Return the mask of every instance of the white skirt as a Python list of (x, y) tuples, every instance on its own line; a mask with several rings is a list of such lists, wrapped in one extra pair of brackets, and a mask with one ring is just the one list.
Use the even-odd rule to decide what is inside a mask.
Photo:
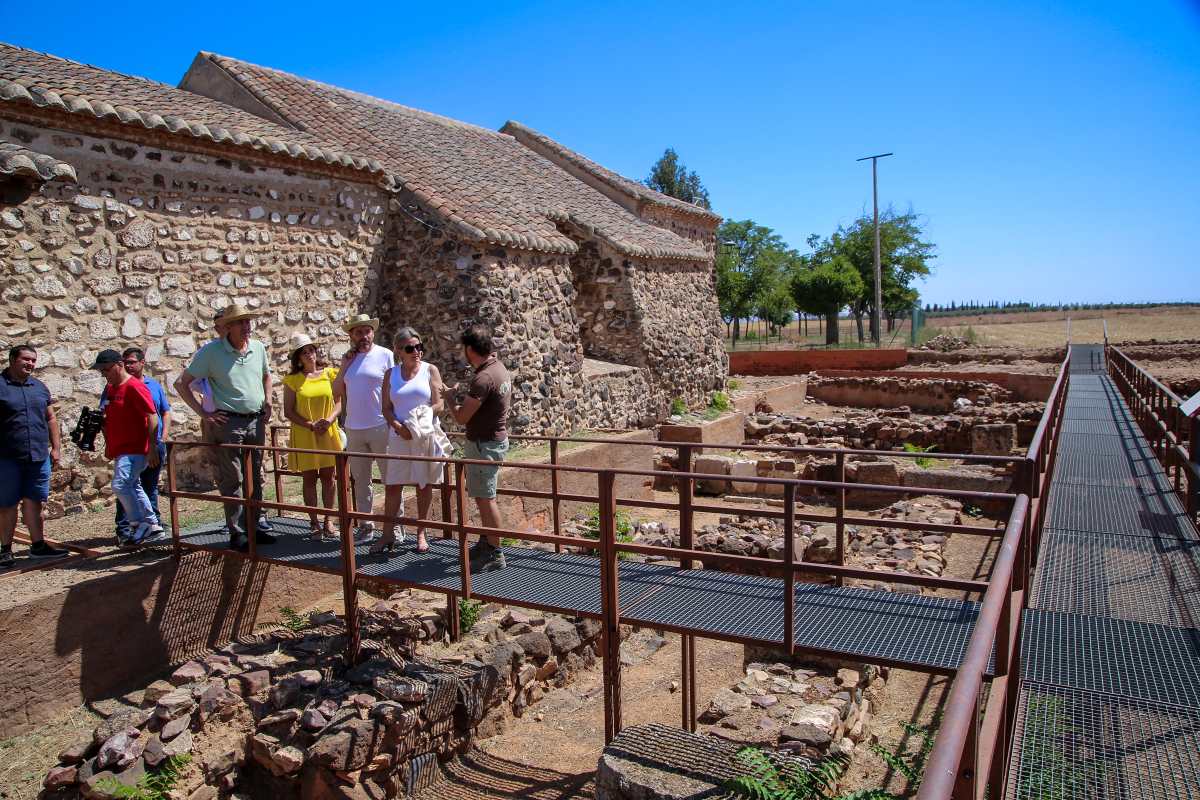
[[(443, 464), (432, 465), (426, 462), (397, 459), (388, 459), (384, 479), (385, 485), (419, 485), (426, 480), (430, 481), (424, 485), (441, 483), (443, 475)], [(405, 440), (393, 431), (389, 431), (387, 454), (401, 456), (412, 455), (416, 452), (413, 440)]]

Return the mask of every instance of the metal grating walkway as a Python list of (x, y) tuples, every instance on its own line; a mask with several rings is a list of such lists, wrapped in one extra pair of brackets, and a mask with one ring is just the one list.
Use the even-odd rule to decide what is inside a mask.
[[(797, 583), (794, 589), (793, 621), (795, 648), (813, 652), (834, 653), (935, 673), (952, 673), (961, 662), (978, 614), (978, 602), (872, 589)], [(710, 570), (686, 570), (670, 565), (627, 561), (617, 565), (621, 621), (751, 644), (777, 645), (783, 643), (784, 580)], [(599, 559), (593, 556), (506, 545), (506, 569), (472, 575), (472, 596), (482, 600), (597, 618), (602, 617)], [(390, 554), (370, 554), (367, 544), (355, 547), (357, 574), (405, 587), (452, 593), (461, 590), (458, 541), (431, 537), (429, 553), (416, 554), (412, 537)], [(339, 543), (308, 540), (306, 521), (272, 517), (278, 542), (258, 547), (258, 556), (267, 562), (341, 575)], [(185, 531), (181, 539), (189, 545), (224, 552), (228, 542), (216, 522)]]
[(1200, 798), (1200, 538), (1118, 390), (1106, 374), (1102, 345), (1072, 345), (1069, 387), (1054, 472), (1046, 504), (1046, 520), (1021, 635), (1022, 681), (1018, 699), (1006, 797), (1024, 800), (1039, 798)]

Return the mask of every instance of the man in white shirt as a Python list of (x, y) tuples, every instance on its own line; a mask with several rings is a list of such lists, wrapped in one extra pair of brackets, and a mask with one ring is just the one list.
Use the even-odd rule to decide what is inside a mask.
[[(344, 355), (333, 388), (335, 395), (342, 398), (345, 415), (346, 451), (380, 454), (386, 453), (389, 438), (388, 427), (382, 411), (383, 379), (388, 370), (396, 365), (392, 350), (374, 344), (374, 337), (380, 321), (363, 313), (349, 319), (342, 327), (349, 334), (351, 347)], [(354, 507), (358, 513), (373, 513), (373, 464), (378, 461), (381, 479), (386, 472), (386, 466), (380, 459), (367, 457), (351, 457), (349, 465), (354, 485)], [(357, 527), (355, 542), (369, 542), (375, 538), (373, 523), (368, 521)]]

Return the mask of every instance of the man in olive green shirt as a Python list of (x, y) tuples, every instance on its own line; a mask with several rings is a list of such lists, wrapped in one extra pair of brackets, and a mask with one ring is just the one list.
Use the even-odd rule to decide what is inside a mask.
[[(217, 443), (261, 445), (265, 443), (265, 429), (271, 414), (270, 402), (272, 381), (266, 349), (260, 341), (250, 339), (255, 313), (234, 304), (217, 321), (218, 326), (224, 326), (226, 335), (203, 346), (174, 384), (181, 398), (209, 425)], [(233, 448), (216, 448), (218, 484), (223, 496), (241, 496), (243, 483), (241, 451)], [(235, 503), (225, 503), (225, 513), (231, 548), (248, 550), (247, 531), (242, 505)], [(251, 499), (261, 502), (263, 495), (262, 450), (252, 450)], [(214, 411), (206, 412), (191, 388), (192, 381), (206, 378), (213, 395)], [(276, 540), (261, 528), (261, 511), (254, 513), (256, 543), (269, 544)]]

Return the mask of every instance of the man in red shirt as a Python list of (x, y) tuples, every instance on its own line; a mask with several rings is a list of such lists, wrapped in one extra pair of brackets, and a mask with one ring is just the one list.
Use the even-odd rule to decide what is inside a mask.
[(147, 466), (154, 468), (159, 465), (158, 450), (151, 445), (156, 439), (158, 420), (157, 410), (147, 387), (125, 370), (120, 354), (115, 350), (104, 350), (97, 357), (92, 367), (103, 375), (107, 382), (107, 402), (104, 408), (105, 455), (114, 461), (112, 491), (125, 510), (130, 527), (129, 544), (141, 544), (162, 541), (167, 538), (141, 483), (140, 475)]

